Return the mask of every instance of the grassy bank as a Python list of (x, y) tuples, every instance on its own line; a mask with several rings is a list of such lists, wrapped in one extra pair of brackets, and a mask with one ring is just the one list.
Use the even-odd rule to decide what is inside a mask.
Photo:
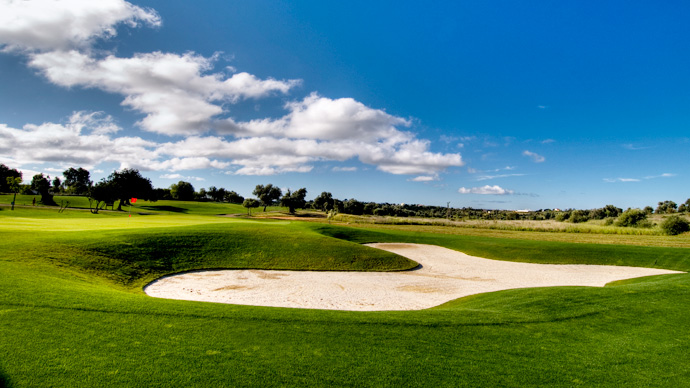
[(216, 210), (177, 204), (183, 211), (146, 210), (157, 214), (131, 217), (121, 214), (66, 218), (44, 217), (39, 210), (0, 211), (0, 382), (8, 387), (143, 386), (327, 386), (683, 386), (690, 385), (690, 370), (685, 359), (690, 343), (690, 274), (666, 275), (619, 282), (603, 288), (571, 287), (512, 290), (461, 298), (430, 310), (403, 312), (348, 312), (270, 308), (155, 299), (142, 294), (141, 286), (158, 275), (198, 268), (245, 268), (393, 270), (405, 269), (414, 264), (394, 255), (360, 246), (359, 242), (404, 241), (441, 245), (483, 257), (519, 261), (633, 265), (690, 270), (690, 251), (686, 248), (539, 240), (534, 236), (558, 234), (525, 232), (528, 238), (475, 229), (468, 235), (401, 226), (352, 228), (337, 225), (265, 220), (257, 221), (215, 216)]

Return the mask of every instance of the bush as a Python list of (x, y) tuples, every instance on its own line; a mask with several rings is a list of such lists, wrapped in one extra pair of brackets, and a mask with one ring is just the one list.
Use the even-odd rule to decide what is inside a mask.
[(685, 232), (690, 231), (690, 222), (678, 216), (671, 216), (664, 221), (661, 225), (661, 228), (664, 233), (668, 235), (677, 235)]
[(589, 220), (588, 214), (583, 211), (579, 210), (575, 210), (571, 212), (569, 219), (570, 222), (574, 223), (578, 223), (585, 222)]
[(651, 223), (647, 219), (647, 214), (643, 211), (639, 209), (628, 209), (620, 215), (615, 223), (616, 226), (627, 227), (651, 227)]

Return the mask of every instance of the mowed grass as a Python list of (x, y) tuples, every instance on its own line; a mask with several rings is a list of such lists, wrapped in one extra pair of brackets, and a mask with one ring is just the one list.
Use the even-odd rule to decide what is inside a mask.
[[(361, 246), (359, 242), (404, 241), (443, 245), (482, 257), (537, 262), (597, 263), (664, 267), (687, 271), (690, 267), (687, 248), (580, 243), (485, 236), (429, 233), (419, 231), (354, 228), (323, 224), (248, 220), (211, 216), (216, 210), (196, 210), (180, 206), (187, 211), (131, 218), (120, 214), (79, 218), (43, 218), (27, 211), (23, 217), (37, 221), (34, 226), (7, 223), (19, 217), (0, 210), (0, 387), (193, 386), (569, 386), (690, 386), (687, 352), (690, 347), (690, 274), (668, 275), (618, 282), (603, 288), (571, 287), (512, 290), (461, 298), (430, 310), (403, 312), (348, 312), (271, 308), (153, 299), (142, 293), (141, 285), (162, 274), (201, 268), (268, 268), (334, 270), (401, 270), (414, 264), (398, 256)], [(142, 223), (130, 226), (101, 223), (110, 219)], [(58, 230), (59, 220), (72, 224), (69, 228)]]

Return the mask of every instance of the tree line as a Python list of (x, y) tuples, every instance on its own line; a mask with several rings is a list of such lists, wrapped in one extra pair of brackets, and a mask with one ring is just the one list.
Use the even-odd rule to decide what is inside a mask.
[[(610, 204), (602, 208), (585, 210), (573, 209), (541, 209), (533, 211), (492, 210), (467, 207), (457, 208), (416, 204), (396, 204), (359, 201), (355, 199), (338, 200), (329, 192), (323, 192), (310, 201), (306, 201), (307, 189), (303, 188), (283, 193), (281, 189), (273, 184), (257, 185), (252, 193), (257, 198), (245, 198), (234, 191), (213, 186), (196, 190), (190, 182), (180, 181), (167, 188), (154, 188), (149, 178), (143, 177), (137, 169), (125, 169), (113, 172), (107, 177), (95, 183), (91, 180), (89, 171), (80, 167), (67, 169), (59, 176), (50, 177), (41, 173), (33, 176), (30, 184), (22, 184), (22, 172), (0, 163), (0, 192), (40, 195), (42, 205), (55, 205), (53, 195), (62, 194), (87, 196), (92, 202), (92, 211), (96, 212), (106, 206), (118, 203), (118, 210), (129, 204), (130, 198), (139, 198), (152, 201), (160, 200), (212, 201), (242, 204), (250, 211), (254, 208), (279, 205), (287, 208), (291, 214), (298, 209), (310, 209), (328, 212), (362, 215), (461, 219), (504, 220), (553, 220), (577, 223), (590, 220), (613, 219), (621, 216), (625, 211)], [(690, 198), (680, 205), (668, 200), (659, 202), (656, 209), (648, 206), (642, 209), (628, 209), (627, 212), (636, 211), (637, 218), (645, 219), (650, 214), (690, 213)]]

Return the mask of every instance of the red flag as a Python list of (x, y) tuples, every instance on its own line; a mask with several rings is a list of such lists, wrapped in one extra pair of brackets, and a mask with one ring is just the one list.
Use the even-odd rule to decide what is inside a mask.
[(136, 203), (137, 202), (137, 198), (131, 198), (131, 203)]

